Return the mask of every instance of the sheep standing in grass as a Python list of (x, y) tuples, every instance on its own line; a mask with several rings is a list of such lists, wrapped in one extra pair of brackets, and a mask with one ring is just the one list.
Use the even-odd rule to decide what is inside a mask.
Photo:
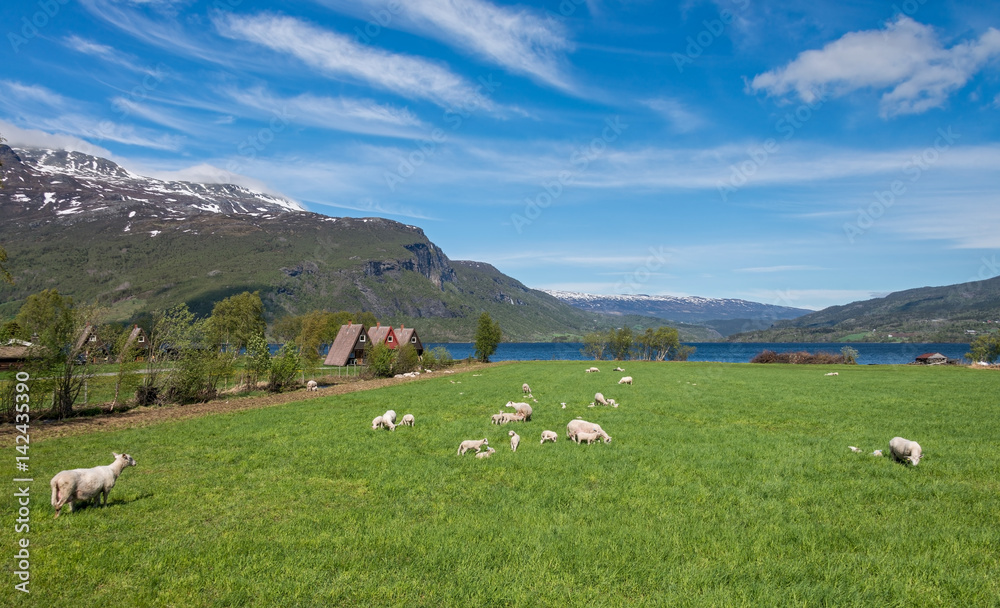
[(585, 373), (595, 373), (601, 371), (596, 367), (591, 367), (587, 369), (586, 368)]
[(466, 440), (461, 443), (458, 449), (458, 455), (462, 455), (468, 451), (474, 449), (476, 453), (479, 453), (483, 445), (488, 445), (488, 437), (481, 440)]
[(490, 447), (484, 452), (476, 453), (474, 457), (481, 459), (489, 458), (495, 451), (494, 447)]
[(518, 446), (520, 441), (520, 437), (514, 430), (509, 431), (510, 441), (511, 448), (513, 452), (516, 452)]
[(385, 412), (382, 416), (384, 421), (388, 421), (395, 424), (397, 416), (395, 411), (390, 409)]
[(109, 494), (124, 468), (130, 466), (136, 466), (135, 460), (128, 454), (113, 453), (114, 460), (110, 465), (84, 469), (65, 470), (56, 474), (50, 482), (51, 492), (51, 503), (55, 510), (55, 517), (59, 516), (63, 506), (68, 504), (71, 513), (74, 501), (88, 502), (93, 500), (95, 504), (106, 506)]
[(517, 413), (523, 415), (526, 420), (530, 420), (533, 411), (531, 406), (529, 404), (521, 402), (508, 402), (505, 407), (513, 407)]
[(630, 376), (623, 376), (618, 382), (619, 385), (625, 384), (632, 385), (634, 379)]
[(384, 426), (383, 420), (383, 416), (378, 416), (373, 419), (372, 424), (372, 430), (376, 430)]
[(622, 372), (626, 371), (624, 369), (620, 367), (617, 367), (613, 369), (613, 371), (618, 372)]
[(908, 440), (901, 437), (894, 437), (890, 442), (889, 446), (893, 459), (899, 462), (909, 462), (916, 466), (922, 458), (922, 448), (917, 442)]
[(413, 414), (405, 414), (402, 418), (400, 425), (405, 426), (413, 427), (415, 420)]
[(318, 385), (316, 381), (314, 380), (309, 380), (306, 385), (308, 391), (318, 391)]
[(544, 430), (541, 434), (541, 439), (540, 443), (543, 444), (547, 441), (556, 442), (558, 435), (553, 431), (548, 430)]
[(596, 432), (578, 432), (575, 436), (575, 441), (579, 444), (583, 442), (587, 443), (588, 445), (593, 443), (596, 440), (601, 437), (601, 434)]
[(599, 393), (595, 393), (594, 401), (598, 404), (607, 406), (609, 403), (605, 398), (602, 393), (598, 392)]
[(504, 423), (504, 416), (508, 414), (505, 412), (500, 412), (500, 413), (492, 415), (491, 419), (493, 424), (500, 425)]
[(525, 394), (530, 394), (531, 390), (530, 386), (526, 383), (522, 384), (522, 392)]
[(525, 421), (525, 415), (514, 412), (505, 412), (500, 415), (500, 421), (497, 423), (501, 425), (511, 422), (521, 422)]

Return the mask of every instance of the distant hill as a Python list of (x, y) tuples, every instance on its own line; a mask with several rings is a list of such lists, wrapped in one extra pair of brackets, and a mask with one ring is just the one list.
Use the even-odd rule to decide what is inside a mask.
[(765, 341), (852, 341), (967, 342), (980, 333), (1000, 329), (1000, 276), (985, 280), (940, 287), (926, 287), (891, 293), (884, 297), (832, 307), (787, 321), (776, 322), (773, 328), (730, 336), (729, 340), (750, 342)]
[(805, 309), (772, 305), (738, 299), (720, 299), (697, 297), (635, 295), (600, 295), (562, 291), (544, 290), (549, 294), (573, 306), (584, 310), (615, 315), (637, 315), (662, 318), (674, 323), (696, 324), (710, 328), (724, 336), (734, 333), (770, 327), (777, 320), (796, 318), (811, 312)]
[[(417, 227), (379, 218), (334, 218), (304, 211), (296, 202), (233, 185), (164, 181), (131, 174), (111, 161), (71, 151), (12, 148), (0, 145), (4, 186), (0, 191), (0, 243), (6, 248), (16, 285), (0, 285), (0, 318), (13, 316), (28, 295), (53, 287), (81, 302), (95, 302), (104, 307), (110, 320), (128, 320), (140, 313), (185, 303), (198, 314), (207, 315), (216, 301), (243, 291), (261, 291), (269, 319), (316, 309), (371, 311), (383, 321), (417, 327), (424, 341), (471, 340), (479, 314), (485, 310), (500, 323), (507, 340), (540, 341), (572, 337), (617, 323), (617, 319), (578, 310), (545, 293), (532, 290), (486, 263), (451, 260)], [(705, 339), (707, 333), (686, 333), (686, 339)]]

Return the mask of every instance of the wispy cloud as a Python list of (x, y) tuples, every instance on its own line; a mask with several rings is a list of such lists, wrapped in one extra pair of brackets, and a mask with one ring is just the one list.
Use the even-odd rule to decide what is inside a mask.
[(96, 57), (110, 63), (122, 66), (134, 71), (144, 71), (137, 66), (134, 59), (126, 54), (109, 46), (98, 43), (88, 40), (76, 35), (72, 35), (64, 39), (64, 43), (75, 51), (88, 55)]
[(80, 152), (109, 159), (113, 158), (112, 152), (102, 147), (97, 146), (78, 137), (62, 134), (56, 134), (34, 129), (25, 129), (6, 121), (0, 120), (0, 132), (11, 146), (18, 147), (27, 147), (61, 149)]
[(734, 272), (749, 273), (771, 273), (797, 271), (814, 271), (823, 270), (824, 267), (807, 265), (777, 265), (779, 266), (753, 267), (734, 269)]
[(1000, 54), (1000, 31), (990, 28), (977, 39), (945, 48), (933, 29), (902, 15), (883, 30), (867, 30), (849, 33), (819, 50), (805, 51), (784, 67), (757, 75), (748, 85), (749, 92), (763, 91), (779, 97), (793, 92), (806, 103), (828, 95), (842, 96), (861, 89), (888, 90), (881, 96), (880, 113), (883, 117), (921, 113), (944, 105), (950, 94), (962, 86), (992, 58)]
[(564, 26), (559, 21), (523, 7), (501, 6), (482, 0), (432, 0), (399, 3), (400, 11), (396, 16), (385, 10), (386, 4), (381, 0), (369, 0), (346, 2), (342, 0), (327, 0), (326, 4), (366, 17), (369, 10), (379, 10), (389, 16), (388, 27), (398, 27), (432, 37), (444, 43), (482, 58), (513, 73), (524, 75), (544, 84), (567, 91), (573, 91), (575, 87), (566, 73), (566, 63), (562, 55), (573, 48)]
[(671, 126), (674, 131), (680, 133), (685, 133), (698, 130), (707, 124), (706, 120), (677, 100), (668, 98), (655, 98), (642, 101), (642, 104), (660, 114)]
[(472, 85), (443, 66), (417, 57), (389, 52), (359, 44), (352, 37), (317, 27), (299, 19), (271, 14), (260, 14), (253, 16), (239, 16), (231, 14), (219, 14), (215, 16), (215, 25), (222, 36), (246, 41), (294, 56), (307, 65), (337, 79), (356, 80), (407, 98), (426, 99), (443, 107), (494, 109), (494, 104)]

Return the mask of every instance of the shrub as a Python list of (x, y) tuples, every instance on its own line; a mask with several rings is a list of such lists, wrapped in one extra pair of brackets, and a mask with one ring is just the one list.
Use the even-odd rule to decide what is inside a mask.
[(844, 363), (849, 364), (856, 364), (859, 353), (857, 349), (849, 346), (845, 346), (841, 349), (841, 353), (844, 359)]
[(366, 351), (366, 361), (367, 367), (365, 371), (366, 377), (373, 378), (381, 378), (392, 377), (393, 373), (393, 351), (384, 344), (380, 343), (370, 347)]
[(277, 393), (298, 384), (296, 380), (296, 376), (300, 367), (300, 360), (299, 355), (295, 348), (287, 342), (274, 356), (270, 364), (268, 390)]
[(408, 373), (416, 370), (419, 365), (419, 359), (415, 347), (407, 343), (395, 350), (393, 369), (394, 374)]
[(847, 362), (843, 354), (838, 355), (833, 353), (819, 352), (812, 354), (806, 351), (801, 351), (786, 353), (779, 353), (769, 350), (764, 350), (751, 359), (750, 363), (775, 363), (798, 364), (843, 364)]

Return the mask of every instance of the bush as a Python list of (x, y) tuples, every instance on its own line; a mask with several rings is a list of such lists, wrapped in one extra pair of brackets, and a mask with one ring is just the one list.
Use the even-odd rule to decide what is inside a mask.
[(848, 346), (845, 346), (840, 350), (846, 364), (857, 364), (857, 358), (859, 354), (858, 350)]
[(393, 369), (393, 374), (399, 374), (411, 372), (417, 369), (420, 362), (416, 350), (411, 344), (407, 343), (395, 350)]
[(765, 350), (760, 353), (751, 359), (750, 363), (774, 363), (797, 364), (843, 364), (847, 362), (843, 354), (838, 355), (833, 353), (819, 352), (812, 354), (805, 351), (801, 351), (786, 353), (779, 353), (769, 350)]
[(270, 364), (268, 390), (275, 393), (280, 392), (298, 384), (296, 377), (300, 367), (300, 358), (295, 348), (286, 342), (275, 355)]
[(455, 362), (450, 353), (444, 346), (439, 346), (423, 353), (421, 362), (424, 369), (434, 370), (441, 369), (452, 366)]
[(366, 350), (366, 361), (367, 367), (365, 371), (365, 376), (371, 378), (385, 378), (393, 376), (393, 351), (384, 344), (376, 344)]

